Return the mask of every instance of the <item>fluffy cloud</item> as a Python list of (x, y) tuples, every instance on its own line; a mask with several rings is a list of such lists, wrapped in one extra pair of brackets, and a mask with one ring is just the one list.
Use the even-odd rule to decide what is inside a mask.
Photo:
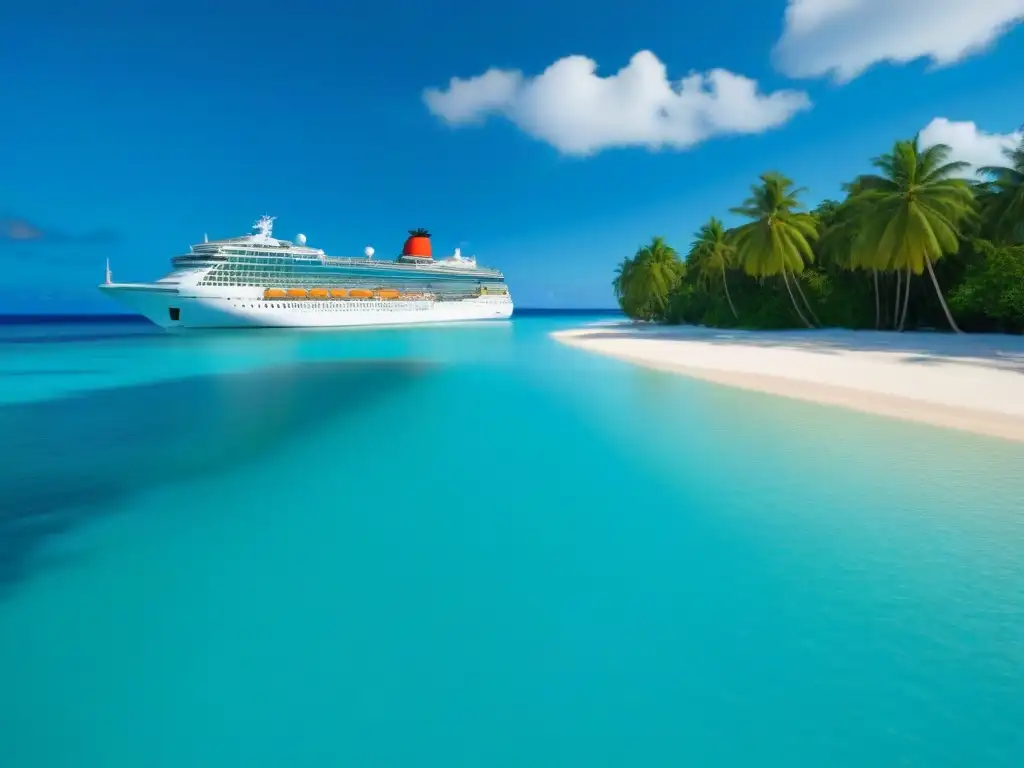
[(872, 65), (881, 62), (904, 63), (926, 57), (936, 66), (951, 64), (990, 45), (1010, 27), (1024, 19), (1024, 0), (788, 0), (784, 32), (775, 49), (776, 64), (783, 73), (795, 77), (815, 77), (829, 75), (842, 82), (855, 78)]
[(596, 62), (583, 56), (568, 56), (553, 63), (542, 73), (531, 78), (518, 71), (493, 69), (470, 79), (452, 78), (446, 89), (427, 88), (422, 96), (429, 110), (452, 126), (480, 124), (490, 116), (503, 116), (529, 135), (552, 145), (566, 155), (589, 155), (606, 148), (633, 146), (685, 149), (718, 134), (757, 134), (786, 123), (794, 114), (811, 106), (806, 93), (784, 90), (762, 95), (755, 81), (718, 68), (704, 74), (692, 74), (675, 84), (668, 79), (665, 65), (649, 50), (634, 54), (627, 66), (607, 77), (598, 76)]
[(933, 120), (920, 132), (919, 139), (921, 146), (931, 146), (937, 144), (945, 144), (951, 147), (953, 160), (969, 162), (973, 167), (964, 175), (973, 176), (975, 168), (982, 166), (1004, 165), (1006, 160), (1002, 153), (1003, 149), (1017, 146), (1024, 137), (1022, 133), (999, 134), (987, 133), (979, 130), (974, 122), (956, 122), (940, 117)]

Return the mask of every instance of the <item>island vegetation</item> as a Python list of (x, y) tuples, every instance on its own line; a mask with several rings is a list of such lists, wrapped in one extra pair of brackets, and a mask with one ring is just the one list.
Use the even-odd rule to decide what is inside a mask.
[(721, 327), (766, 329), (832, 327), (902, 330), (932, 328), (956, 331), (1024, 332), (1024, 143), (1005, 151), (1005, 165), (977, 169), (977, 180), (967, 179), (969, 165), (951, 160), (949, 146), (920, 147), (918, 138), (896, 142), (890, 151), (872, 160), (873, 172), (861, 175), (843, 186), (844, 200), (825, 200), (809, 212), (800, 203), (806, 192), (779, 172), (765, 172), (742, 204), (730, 211), (739, 221), (732, 229), (713, 216), (695, 234), (684, 257), (659, 236), (619, 264), (612, 285), (622, 310), (633, 319)]

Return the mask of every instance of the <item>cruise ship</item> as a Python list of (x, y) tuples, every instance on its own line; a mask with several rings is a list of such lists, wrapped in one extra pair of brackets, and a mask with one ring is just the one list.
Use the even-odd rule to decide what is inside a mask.
[(300, 327), (329, 327), (414, 324), (510, 318), (514, 306), (501, 271), (477, 265), (475, 258), (463, 257), (457, 248), (452, 256), (434, 260), (429, 231), (411, 230), (400, 255), (392, 260), (373, 259), (374, 249), (367, 247), (363, 258), (332, 257), (307, 245), (305, 235), (299, 234), (294, 242), (273, 238), (274, 217), (263, 216), (253, 225), (254, 234), (192, 245), (189, 253), (171, 258), (172, 272), (153, 283), (113, 283), (109, 261), (101, 291), (163, 328)]

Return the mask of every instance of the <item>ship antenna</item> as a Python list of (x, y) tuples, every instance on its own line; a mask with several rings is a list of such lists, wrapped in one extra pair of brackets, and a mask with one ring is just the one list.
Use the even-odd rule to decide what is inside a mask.
[(107, 258), (106, 261), (105, 279), (105, 283), (109, 285), (112, 284), (112, 274), (111, 272), (109, 258)]
[(253, 226), (253, 228), (258, 230), (261, 235), (266, 238), (271, 237), (273, 224), (277, 217), (272, 217), (264, 214)]

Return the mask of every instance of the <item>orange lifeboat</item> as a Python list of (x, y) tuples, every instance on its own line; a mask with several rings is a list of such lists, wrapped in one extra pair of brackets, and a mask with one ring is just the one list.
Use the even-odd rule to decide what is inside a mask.
[(264, 299), (276, 299), (283, 298), (287, 295), (283, 289), (265, 289), (264, 294)]
[(399, 297), (399, 291), (392, 289), (384, 289), (377, 291), (377, 296), (381, 299), (395, 299)]
[(372, 295), (372, 291), (363, 289), (353, 289), (349, 291), (349, 296), (352, 298), (371, 298), (373, 294)]
[(288, 297), (295, 298), (306, 298), (308, 294), (306, 290), (301, 288), (292, 288), (287, 291)]
[(323, 299), (327, 298), (328, 294), (327, 290), (322, 288), (314, 288), (308, 291), (309, 298), (319, 299)]
[(330, 289), (330, 296), (333, 298), (343, 298), (348, 295), (348, 291), (344, 289)]

